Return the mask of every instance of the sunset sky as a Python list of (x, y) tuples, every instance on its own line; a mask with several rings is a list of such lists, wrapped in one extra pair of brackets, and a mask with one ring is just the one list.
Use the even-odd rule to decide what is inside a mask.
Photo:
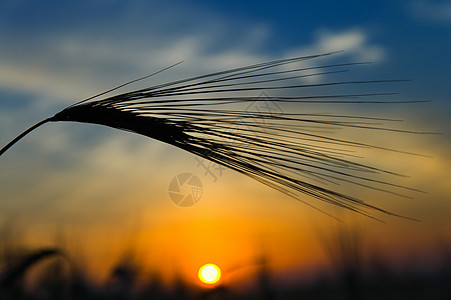
[[(412, 261), (427, 265), (439, 257), (445, 239), (450, 243), (451, 209), (451, 1), (291, 1), (262, 3), (258, 1), (187, 1), (97, 0), (87, 1), (0, 1), (0, 143), (1, 147), (27, 128), (71, 104), (123, 83), (179, 62), (183, 63), (157, 76), (121, 90), (127, 91), (168, 81), (275, 59), (341, 50), (335, 61), (343, 62), (372, 61), (371, 65), (355, 70), (358, 79), (412, 79), (389, 87), (398, 91), (400, 100), (426, 100), (431, 102), (378, 107), (329, 107), (343, 113), (369, 115), (406, 120), (399, 125), (403, 129), (441, 133), (433, 135), (390, 134), (374, 132), (350, 132), (351, 138), (424, 155), (414, 156), (380, 151), (361, 153), (367, 162), (410, 176), (394, 182), (426, 192), (409, 194), (413, 199), (400, 198), (370, 190), (356, 190), (359, 196), (380, 207), (422, 221), (416, 222), (378, 214), (386, 224), (327, 206), (305, 196), (302, 200), (315, 204), (363, 231), (367, 256), (382, 254), (391, 265), (405, 265)], [(252, 275), (264, 255), (270, 269), (279, 279), (296, 272), (307, 274), (325, 268), (329, 261), (321, 241), (339, 226), (335, 220), (299, 202), (231, 170), (220, 170), (211, 165), (210, 174), (194, 156), (168, 145), (140, 136), (99, 126), (70, 123), (52, 123), (39, 128), (0, 157), (0, 224), (13, 224), (19, 238), (36, 247), (50, 245), (60, 236), (64, 246), (83, 257), (86, 266), (95, 277), (103, 278), (123, 252), (133, 251), (145, 271), (161, 273), (169, 279), (180, 275), (184, 280), (196, 282), (198, 267), (213, 262), (222, 268), (224, 282), (237, 282)], [(168, 188), (172, 179), (182, 173), (194, 173), (202, 182), (203, 192), (198, 204), (185, 208), (175, 205), (169, 197)], [(294, 109), (302, 111), (315, 108), (301, 106)]]

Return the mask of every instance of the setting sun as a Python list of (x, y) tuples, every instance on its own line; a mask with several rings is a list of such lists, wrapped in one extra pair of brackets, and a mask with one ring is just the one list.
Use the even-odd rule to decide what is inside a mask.
[(204, 264), (199, 270), (198, 275), (200, 280), (204, 283), (208, 284), (212, 284), (216, 283), (220, 280), (221, 274), (219, 267), (214, 264)]

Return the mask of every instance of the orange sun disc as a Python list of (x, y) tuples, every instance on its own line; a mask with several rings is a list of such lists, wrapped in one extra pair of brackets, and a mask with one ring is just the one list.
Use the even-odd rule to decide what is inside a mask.
[(201, 281), (206, 284), (213, 284), (217, 283), (220, 279), (221, 275), (221, 271), (217, 265), (213, 264), (205, 264), (199, 269), (198, 276)]

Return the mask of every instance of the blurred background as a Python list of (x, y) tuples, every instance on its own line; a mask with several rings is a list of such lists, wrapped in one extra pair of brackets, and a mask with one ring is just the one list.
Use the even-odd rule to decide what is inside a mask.
[[(271, 60), (344, 49), (329, 62), (373, 62), (340, 77), (344, 79), (412, 79), (389, 87), (399, 100), (426, 100), (431, 102), (385, 106), (365, 106), (349, 105), (321, 107), (324, 111), (402, 119), (399, 128), (417, 131), (437, 132), (441, 135), (396, 134), (360, 131), (345, 133), (355, 140), (422, 154), (418, 156), (379, 151), (363, 153), (363, 161), (410, 176), (394, 182), (424, 191), (410, 194), (408, 199), (371, 190), (355, 190), (359, 197), (387, 210), (416, 219), (420, 222), (382, 215), (380, 222), (328, 206), (306, 196), (302, 199), (340, 218), (341, 222), (246, 177), (208, 162), (168, 145), (140, 136), (98, 126), (75, 123), (54, 123), (45, 125), (17, 144), (0, 158), (0, 211), (1, 289), (14, 300), (31, 294), (37, 299), (92, 298), (98, 297), (124, 299), (143, 296), (222, 298), (255, 295), (265, 298), (314, 297), (357, 298), (379, 293), (426, 295), (449, 296), (451, 244), (451, 128), (451, 72), (451, 1), (445, 1), (267, 1), (145, 1), (141, 0), (41, 1), (0, 1), (0, 146), (4, 145), (27, 128), (73, 103), (178, 62), (183, 63), (161, 74), (121, 90), (127, 91), (182, 78)], [(195, 186), (202, 189), (196, 204), (186, 207), (177, 206), (171, 198), (171, 181), (184, 172), (198, 177)], [(223, 276), (218, 284), (208, 288), (196, 277), (199, 266), (213, 262), (221, 268)], [(316, 112), (319, 108), (311, 105), (280, 107), (284, 111)], [(346, 91), (357, 92), (349, 85)]]

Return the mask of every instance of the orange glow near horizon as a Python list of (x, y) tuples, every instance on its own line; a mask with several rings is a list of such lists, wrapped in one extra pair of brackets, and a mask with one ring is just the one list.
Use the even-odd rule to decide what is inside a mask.
[[(90, 276), (100, 284), (108, 280), (112, 270), (129, 254), (144, 276), (157, 274), (162, 281), (169, 284), (180, 279), (192, 285), (201, 285), (198, 276), (199, 267), (207, 262), (215, 262), (224, 272), (220, 283), (228, 287), (240, 286), (248, 280), (253, 280), (260, 272), (259, 258), (264, 257), (271, 276), (285, 276), (294, 270), (312, 276), (330, 266), (333, 258), (326, 248), (335, 240), (324, 242), (338, 226), (335, 220), (247, 177), (226, 170), (216, 183), (196, 167), (196, 161), (189, 155), (169, 165), (161, 165), (158, 161), (127, 165), (132, 160), (127, 156), (123, 163), (118, 163), (129, 175), (116, 178), (102, 168), (92, 168), (81, 171), (77, 169), (57, 178), (61, 179), (54, 189), (66, 197), (54, 200), (46, 192), (56, 179), (46, 179), (36, 190), (43, 190), (38, 203), (52, 203), (39, 208), (41, 213), (36, 215), (36, 204), (22, 201), (20, 197), (32, 199), (35, 189), (25, 190), (23, 196), (12, 189), (0, 189), (4, 193), (4, 207), (11, 203), (19, 204), (28, 243), (33, 249), (55, 244), (54, 233), (59, 233), (67, 239), (67, 245), (56, 245), (74, 253), (74, 258), (80, 256)], [(451, 164), (449, 159), (416, 158), (414, 164), (369, 153), (386, 164), (400, 172), (413, 175), (412, 179), (398, 178), (393, 183), (417, 187), (431, 193), (414, 195), (415, 200), (406, 201), (395, 196), (382, 194), (353, 187), (352, 191), (359, 196), (388, 210), (421, 219), (422, 223), (411, 222), (395, 218), (385, 218), (389, 225), (323, 205), (326, 210), (365, 232), (365, 248), (359, 250), (369, 257), (383, 257), (390, 264), (401, 264), (409, 259), (409, 255), (420, 257), (425, 260), (434, 253), (441, 253), (437, 240), (449, 240), (449, 187), (447, 180)], [(203, 183), (204, 190), (200, 201), (191, 207), (179, 207), (172, 202), (167, 193), (168, 182), (183, 169), (197, 174)], [(25, 186), (30, 182), (9, 176), (9, 187)], [(82, 176), (86, 176), (86, 183), (75, 189), (72, 183)], [(318, 201), (301, 195), (301, 200), (323, 207)], [(148, 165), (154, 165), (159, 171), (158, 177)], [(115, 184), (121, 188), (111, 190)], [(52, 230), (55, 223), (58, 230)]]

